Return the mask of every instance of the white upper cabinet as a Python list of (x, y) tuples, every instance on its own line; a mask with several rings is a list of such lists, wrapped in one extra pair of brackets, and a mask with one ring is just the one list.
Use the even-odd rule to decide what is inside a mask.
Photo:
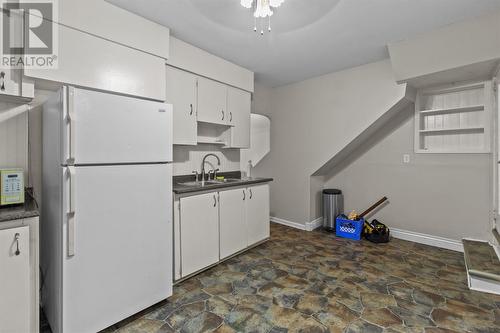
[(191, 73), (167, 66), (166, 75), (167, 103), (173, 104), (173, 121), (174, 125), (173, 134), (173, 143), (181, 145), (197, 145), (197, 118), (196, 114), (197, 100), (197, 77)]
[(59, 45), (58, 68), (49, 70), (43, 69), (25, 69), (25, 75), (30, 77), (118, 93), (162, 101), (166, 101), (165, 64), (164, 59), (105, 40), (62, 25), (57, 25), (59, 34)]
[(4, 68), (0, 67), (0, 95), (24, 98), (28, 100), (34, 98), (34, 85), (33, 81), (28, 78), (24, 77), (22, 73), (23, 71), (22, 69), (18, 69)]
[(170, 44), (169, 39), (170, 33), (168, 28), (137, 15), (111, 4), (104, 0), (61, 0), (57, 2), (59, 11), (56, 22), (99, 37), (124, 45), (167, 59), (169, 55), (169, 48)]
[(223, 259), (232, 255), (246, 248), (247, 246), (247, 231), (245, 219), (245, 202), (247, 198), (246, 189), (235, 189), (234, 190), (222, 191), (219, 193), (220, 201), (220, 259)]
[[(0, 95), (4, 101), (9, 97), (20, 97), (28, 99), (34, 98), (34, 85), (33, 81), (24, 77), (22, 68), (5, 68), (0, 65)], [(25, 45), (23, 31), (24, 20), (23, 16), (14, 14), (16, 12), (11, 12), (8, 17), (10, 28), (10, 38), (13, 38), (12, 45)], [(9, 54), (2, 54), (6, 57), (9, 57)], [(7, 19), (6, 13), (3, 19)], [(13, 56), (17, 59), (18, 54)]]
[(229, 114), (226, 107), (227, 101), (227, 86), (218, 82), (199, 77), (198, 80), (198, 121), (215, 124), (227, 125), (229, 118)]
[(230, 139), (229, 144), (231, 148), (250, 148), (250, 124), (251, 102), (251, 93), (231, 87), (228, 87), (227, 102), (227, 109), (229, 113), (229, 123), (232, 127), (230, 131)]
[(209, 53), (174, 37), (170, 37), (170, 46), (169, 57), (167, 63), (172, 66), (182, 69), (213, 80), (251, 92), (254, 92), (254, 73), (249, 70)]

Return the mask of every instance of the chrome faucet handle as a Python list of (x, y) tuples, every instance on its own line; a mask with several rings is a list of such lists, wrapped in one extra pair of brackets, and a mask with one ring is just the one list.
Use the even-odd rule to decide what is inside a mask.
[(218, 172), (219, 171), (221, 170), (218, 168), (214, 170), (214, 174), (213, 179), (216, 180)]
[(211, 179), (210, 176), (212, 172), (214, 175), (214, 177), (212, 179), (215, 179), (215, 174), (215, 170), (209, 170), (208, 173), (208, 180), (210, 180)]
[(192, 171), (192, 174), (195, 174), (196, 179), (195, 180), (197, 183), (199, 180), (199, 174), (197, 170)]

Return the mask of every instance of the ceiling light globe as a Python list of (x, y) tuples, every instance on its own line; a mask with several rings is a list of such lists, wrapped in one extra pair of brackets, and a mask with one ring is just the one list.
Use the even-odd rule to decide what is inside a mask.
[(277, 7), (281, 6), (282, 2), (283, 4), (285, 0), (270, 0), (270, 6), (273, 7)]
[(241, 0), (241, 2), (240, 2), (242, 6), (248, 9), (252, 8), (252, 7), (254, 0)]

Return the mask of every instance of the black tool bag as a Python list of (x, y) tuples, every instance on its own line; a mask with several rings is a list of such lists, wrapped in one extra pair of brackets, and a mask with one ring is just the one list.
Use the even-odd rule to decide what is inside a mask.
[(376, 243), (388, 243), (390, 239), (390, 231), (388, 227), (384, 224), (374, 219), (371, 223), (365, 221), (364, 228), (364, 235), (367, 240)]

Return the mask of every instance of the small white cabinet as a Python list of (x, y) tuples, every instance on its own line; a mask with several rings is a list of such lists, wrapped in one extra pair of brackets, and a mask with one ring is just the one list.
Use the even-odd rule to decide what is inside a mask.
[[(0, 67), (0, 96), (4, 101), (14, 100), (17, 98), (21, 98), (27, 100), (34, 98), (34, 82), (23, 75), (23, 69), (18, 67), (14, 68)], [(13, 46), (20, 46), (24, 44), (24, 37), (23, 33), (24, 17), (20, 15), (16, 15), (15, 11), (11, 11), (8, 16), (8, 23), (10, 26), (10, 38), (14, 38), (11, 42)], [(9, 58), (12, 56), (13, 63), (17, 63), (18, 59), (23, 57), (23, 55), (15, 54), (16, 55), (11, 55), (7, 53), (3, 53), (4, 58)], [(4, 13), (4, 19), (7, 19), (7, 15)]]
[(173, 143), (181, 145), (197, 145), (197, 113), (196, 109), (197, 105), (197, 77), (191, 73), (177, 69), (173, 67), (167, 66), (166, 74), (167, 78), (167, 103), (173, 104), (173, 121), (174, 125), (173, 132)]
[(219, 211), (217, 193), (208, 193), (180, 199), (180, 220), (181, 218), (180, 230), (181, 275), (186, 276), (218, 262), (219, 258), (219, 228), (218, 224), (219, 218)]
[[(29, 231), (29, 227), (25, 226), (4, 230), (0, 230), (0, 302), (0, 332), (30, 332), (30, 270)], [(18, 248), (20, 252), (16, 252)]]
[(198, 80), (198, 103), (197, 107), (198, 113), (198, 121), (215, 124), (227, 125), (230, 117), (226, 107), (227, 101), (227, 86), (215, 81), (200, 77)]
[(12, 69), (4, 68), (0, 67), (0, 96), (4, 101), (15, 100), (16, 98), (20, 98), (23, 100), (30, 100), (34, 98), (34, 83), (32, 79), (26, 77), (22, 74), (23, 70), (21, 69)]
[(247, 197), (246, 189), (235, 189), (233, 190), (223, 191), (219, 193), (220, 203), (220, 259), (223, 259), (246, 248), (248, 244), (247, 239), (247, 230), (245, 220), (246, 208), (245, 204)]
[(38, 256), (38, 218), (24, 219), (4, 222), (0, 222), (0, 332), (39, 332), (39, 300), (38, 291), (39, 287), (38, 278), (39, 263)]
[(228, 87), (227, 100), (227, 107), (229, 114), (229, 124), (232, 126), (230, 132), (230, 142), (229, 144), (231, 148), (250, 148), (250, 125), (251, 103), (251, 94), (245, 91), (236, 88)]
[(251, 245), (259, 242), (269, 237), (270, 237), (270, 222), (269, 193), (269, 184), (260, 185), (247, 188), (246, 215), (246, 220), (248, 239), (248, 244)]

